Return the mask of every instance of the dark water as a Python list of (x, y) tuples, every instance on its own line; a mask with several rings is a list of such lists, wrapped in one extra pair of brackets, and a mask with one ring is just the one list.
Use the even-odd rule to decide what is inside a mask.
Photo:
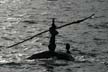
[[(108, 72), (107, 68), (108, 70), (107, 64), (104, 64), (104, 62), (107, 62), (108, 58), (108, 14), (107, 16), (108, 10), (108, 0), (0, 0), (0, 72)], [(49, 34), (47, 33), (39, 36), (31, 40), (17, 46), (10, 48), (5, 48), (8, 46), (18, 42), (40, 32), (45, 30), (49, 28), (51, 24), (51, 18), (55, 17), (56, 19), (56, 25), (59, 26), (79, 19), (84, 18), (92, 14), (95, 13), (95, 16), (91, 19), (86, 20), (86, 21), (79, 24), (73, 25), (63, 28), (59, 30), (59, 34), (57, 37), (57, 50), (60, 51), (65, 51), (65, 43), (70, 43), (72, 48), (78, 49), (85, 52), (94, 53), (95, 53), (99, 54), (95, 57), (89, 57), (85, 58), (92, 62), (88, 62), (82, 63), (74, 62), (62, 61), (50, 59), (48, 60), (43, 60), (29, 61), (25, 60), (26, 57), (38, 52), (47, 50), (48, 43), (49, 39)], [(76, 54), (78, 60), (84, 60), (83, 56), (78, 56), (80, 55)]]

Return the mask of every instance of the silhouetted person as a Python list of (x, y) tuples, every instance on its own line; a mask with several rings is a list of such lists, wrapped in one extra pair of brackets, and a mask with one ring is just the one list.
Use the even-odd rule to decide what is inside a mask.
[(53, 17), (52, 21), (52, 25), (49, 29), (50, 35), (51, 35), (48, 47), (49, 49), (49, 51), (54, 52), (55, 52), (56, 45), (55, 42), (55, 37), (58, 33), (56, 30), (55, 19)]
[(66, 44), (67, 53), (61, 52), (55, 52), (56, 45), (55, 42), (55, 37), (58, 33), (56, 30), (55, 20), (53, 17), (52, 21), (52, 25), (49, 29), (50, 35), (51, 35), (48, 47), (49, 50), (47, 51), (42, 52), (35, 54), (34, 54), (26, 59), (40, 59), (49, 58), (56, 57), (58, 59), (65, 60), (72, 61), (76, 60), (69, 54), (66, 54), (71, 52), (69, 52), (70, 46), (69, 44)]
[(70, 48), (70, 44), (68, 43), (66, 43), (66, 53), (70, 54), (70, 50), (69, 52)]

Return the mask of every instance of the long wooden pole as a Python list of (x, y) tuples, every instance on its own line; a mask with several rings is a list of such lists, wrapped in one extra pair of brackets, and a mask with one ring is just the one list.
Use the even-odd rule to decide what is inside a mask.
[[(57, 29), (59, 29), (73, 24), (77, 24), (82, 22), (88, 19), (92, 18), (92, 16), (96, 15), (94, 14), (91, 15), (83, 19), (79, 20), (69, 23), (62, 25), (56, 28)], [(10, 48), (20, 44), (27, 41), (32, 39), (40, 35), (49, 31), (50, 30), (47, 30), (43, 31), (39, 33), (32, 36), (31, 37), (24, 40), (15, 44), (9, 46), (6, 48)]]

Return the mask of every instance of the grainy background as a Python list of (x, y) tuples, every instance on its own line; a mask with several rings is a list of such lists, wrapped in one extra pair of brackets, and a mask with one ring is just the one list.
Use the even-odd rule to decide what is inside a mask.
[[(107, 62), (108, 58), (108, 53), (107, 55), (108, 49), (108, 0), (0, 0), (0, 51), (0, 72), (51, 72), (108, 72), (108, 67), (102, 62)], [(39, 61), (33, 62), (29, 62), (23, 61), (26, 57), (38, 52), (47, 50), (48, 43), (49, 39), (49, 33), (44, 34), (37, 37), (31, 40), (17, 46), (10, 48), (5, 48), (8, 46), (23, 40), (24, 39), (28, 38), (31, 36), (47, 29), (51, 26), (51, 18), (56, 18), (56, 25), (58, 26), (87, 17), (95, 12), (95, 16), (91, 19), (89, 19), (79, 24), (66, 27), (59, 30), (59, 34), (56, 39), (57, 39), (56, 44), (57, 42), (57, 49), (55, 50), (61, 51), (65, 51), (65, 43), (70, 43), (71, 45), (71, 49), (75, 48), (85, 52), (94, 53), (98, 53), (98, 55), (94, 58), (90, 58), (89, 60), (95, 59), (92, 63), (77, 63), (71, 62), (61, 61), (55, 60), (57, 61), (49, 60)], [(17, 64), (11, 64), (12, 63), (10, 62), (14, 62)], [(7, 63), (11, 63), (9, 64), (5, 64)], [(100, 61), (95, 61), (98, 60)]]

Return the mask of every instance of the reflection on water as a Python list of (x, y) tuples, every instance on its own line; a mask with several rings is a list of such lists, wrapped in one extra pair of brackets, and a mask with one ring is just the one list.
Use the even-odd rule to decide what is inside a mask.
[[(108, 63), (107, 62), (108, 58), (108, 52), (107, 54), (108, 46), (108, 29), (107, 31), (108, 25), (108, 20), (107, 22), (108, 17), (107, 12), (108, 14), (108, 7), (107, 5), (108, 1), (106, 0), (92, 0), (94, 1), (88, 0), (0, 0), (0, 72), (92, 72), (107, 72), (107, 66), (105, 66), (104, 62)], [(35, 53), (41, 52), (42, 51), (47, 50), (48, 43), (49, 39), (49, 34), (47, 33), (43, 35), (41, 35), (33, 39), (15, 47), (7, 49), (6, 47), (20, 41), (49, 28), (51, 24), (51, 18), (55, 17), (56, 19), (56, 25), (59, 26), (88, 16), (92, 14), (93, 13), (95, 13), (94, 19), (90, 19), (80, 24), (74, 25), (58, 30), (60, 34), (57, 37), (57, 50), (65, 51), (64, 44), (66, 43), (70, 43), (72, 48), (78, 49), (85, 52), (95, 53), (99, 54), (95, 57), (80, 56), (77, 52), (73, 53), (71, 53), (75, 55), (76, 60), (82, 60), (80, 61), (87, 60), (92, 61), (90, 62), (73, 62), (61, 61), (53, 59), (44, 60), (28, 61), (25, 58)]]

